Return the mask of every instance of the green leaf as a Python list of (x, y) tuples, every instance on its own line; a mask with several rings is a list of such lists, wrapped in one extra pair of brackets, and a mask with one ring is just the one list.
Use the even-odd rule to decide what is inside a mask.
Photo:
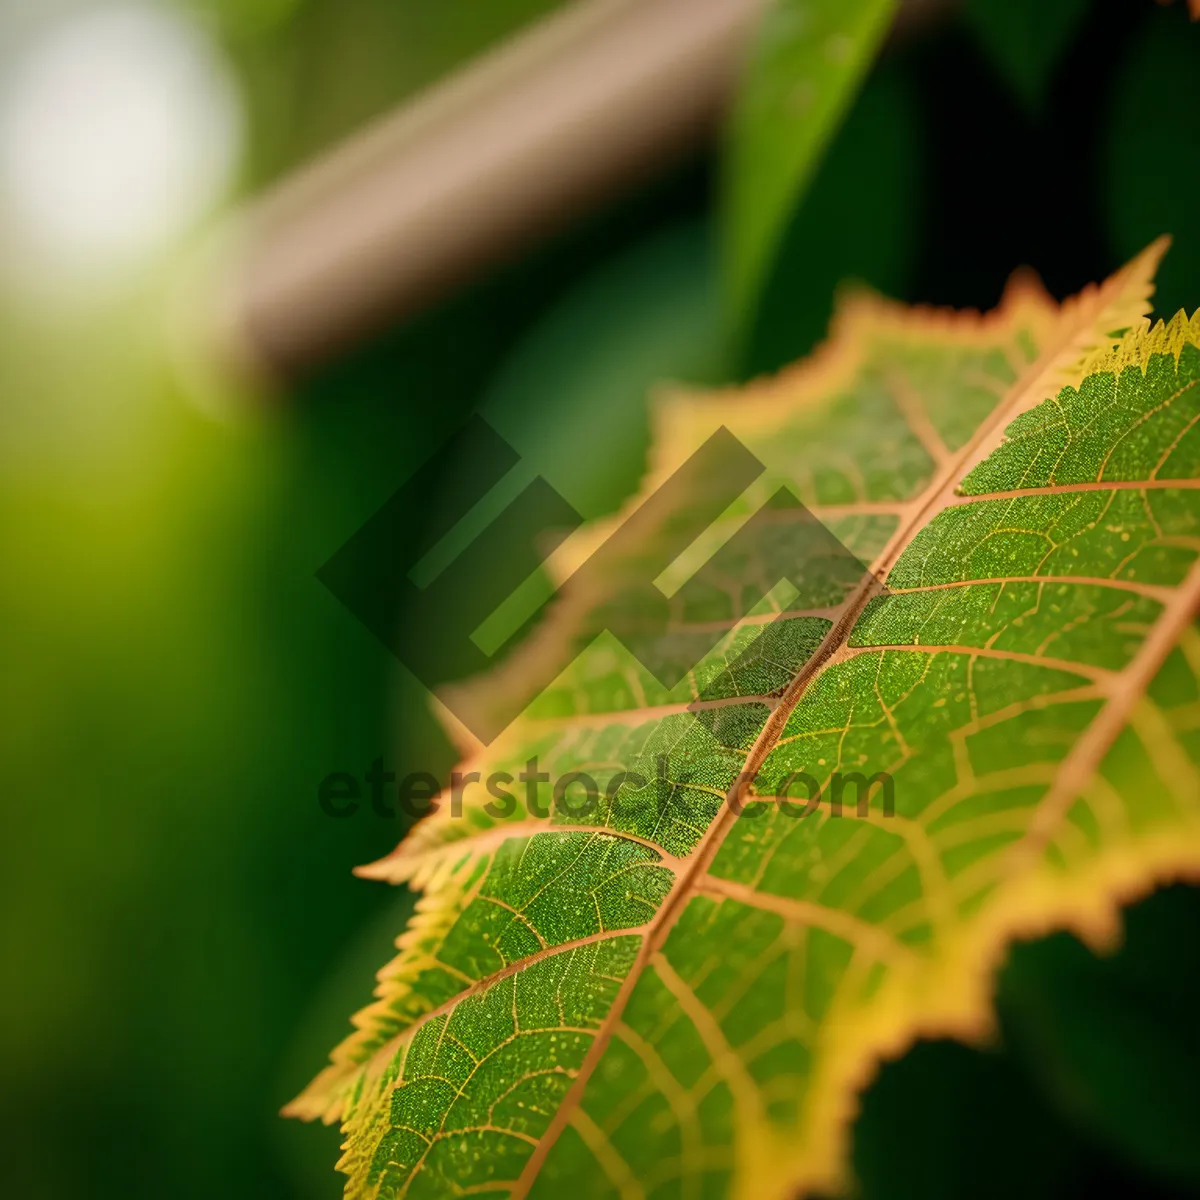
[(914, 265), (921, 257), (925, 154), (920, 107), (910, 68), (896, 59), (880, 65), (870, 74), (781, 238), (762, 289), (758, 314), (747, 336), (739, 366), (739, 377), (750, 378), (774, 371), (812, 351), (827, 331), (837, 288), (849, 278), (891, 295), (907, 292)]
[(707, 222), (693, 222), (658, 233), (589, 275), (533, 329), (503, 366), (478, 407), (487, 420), (517, 450), (531, 477), (541, 475), (586, 518), (610, 513), (637, 488), (643, 472), (648, 439), (647, 397), (665, 379), (697, 384), (713, 384), (723, 378), (717, 286), (711, 231)]
[[(719, 646), (675, 688), (661, 684), (611, 635), (595, 636), (598, 615), (684, 518), (689, 499), (646, 530), (596, 590), (566, 586), (550, 619), (492, 675), (445, 698), (482, 705), (526, 694), (530, 706), (494, 744), (470, 751), (463, 771), (518, 776), (534, 757), (546, 778), (520, 781), (506, 806), (470, 781), (364, 876), (415, 886), (422, 898), (372, 1004), (291, 1113), (343, 1122), (348, 1196), (691, 1194), (772, 1197), (847, 1186), (849, 1127), (860, 1091), (879, 1063), (926, 1035), (980, 1043), (994, 1027), (991, 977), (1013, 939), (1068, 928), (1095, 946), (1111, 942), (1123, 903), (1168, 880), (1200, 873), (1200, 511), (1200, 316), (1150, 328), (1144, 316), (1160, 245), (1060, 309), (1030, 277), (1017, 277), (993, 314), (908, 310), (863, 293), (842, 299), (831, 340), (809, 363), (741, 391), (663, 400), (643, 500), (723, 424), (767, 469), (684, 558), (704, 560), (742, 528), (759, 540), (725, 562), (728, 587), (676, 592), (671, 629), (680, 639), (724, 629)], [(794, 567), (771, 519), (781, 487), (800, 500), (889, 585), (818, 572), (742, 614), (739, 586), (770, 583)], [(586, 771), (606, 795), (585, 815), (553, 804), (553, 782)], [(889, 775), (868, 803), (833, 812), (834, 772)], [(779, 802), (798, 771), (822, 787), (815, 812)], [(565, 647), (571, 665), (539, 692), (530, 666)], [(594, 548), (603, 528), (576, 534), (575, 558)]]
[(1037, 114), (1044, 103), (1054, 70), (1087, 12), (1089, 0), (1003, 0), (964, 0), (964, 16), (984, 50), (1028, 113)]
[(771, 263), (789, 221), (829, 141), (844, 116), (885, 35), (896, 8), (896, 0), (775, 0), (764, 17), (731, 117), (727, 162), (724, 265), (730, 322), (738, 340), (744, 340), (755, 317)]

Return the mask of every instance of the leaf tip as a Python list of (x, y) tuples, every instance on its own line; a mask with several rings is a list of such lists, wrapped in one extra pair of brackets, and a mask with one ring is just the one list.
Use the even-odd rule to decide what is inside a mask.
[(332, 1081), (332, 1068), (326, 1068), (301, 1092), (280, 1109), (280, 1116), (286, 1119), (294, 1119), (306, 1122), (320, 1121), (326, 1125), (331, 1125), (340, 1120), (343, 1106), (340, 1096), (329, 1086)]
[(1043, 304), (1054, 305), (1053, 299), (1049, 294), (1039, 273), (1030, 266), (1020, 266), (1011, 273), (1005, 285), (999, 307), (1005, 309), (1032, 300)]
[(1133, 261), (1130, 266), (1143, 261), (1148, 267), (1151, 275), (1155, 274), (1163, 258), (1173, 243), (1173, 236), (1168, 233), (1164, 233), (1151, 242)]
[(352, 873), (356, 878), (384, 882), (397, 882), (396, 854), (394, 850), (382, 858), (369, 863), (356, 866), (352, 868)]

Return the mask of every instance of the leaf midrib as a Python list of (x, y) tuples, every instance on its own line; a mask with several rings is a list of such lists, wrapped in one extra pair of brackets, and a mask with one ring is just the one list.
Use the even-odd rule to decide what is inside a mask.
[[(921, 495), (907, 505), (902, 521), (880, 555), (872, 574), (862, 580), (846, 604), (845, 609), (811, 658), (797, 672), (748, 753), (745, 767), (728, 791), (726, 801), (690, 857), (684, 871), (651, 920), (636, 929), (645, 931), (636, 959), (597, 1032), (576, 1077), (511, 1193), (512, 1200), (524, 1200), (550, 1151), (580, 1103), (589, 1080), (604, 1053), (633, 990), (703, 878), (737, 816), (740, 799), (763, 764), (808, 686), (848, 648), (848, 639), (869, 601), (881, 593), (881, 584), (910, 543), (937, 513), (964, 500), (957, 493), (957, 481), (967, 477), (967, 464), (980, 462), (1002, 442), (1004, 431), (1018, 414), (1041, 400), (1059, 366), (1074, 345), (1084, 359), (1095, 334), (1095, 324), (1111, 299), (1117, 299), (1148, 265), (1151, 271), (1166, 247), (1157, 243), (1102, 285), (1076, 298), (1074, 310), (1064, 306), (1055, 336), (961, 449), (944, 459)], [(1146, 677), (1134, 696), (1139, 698), (1179, 632), (1161, 635), (1164, 625), (1187, 625), (1186, 614), (1200, 598), (1200, 561), (1159, 618), (1126, 672), (1148, 661), (1147, 649), (1167, 644), (1152, 667), (1142, 665), (1137, 677)], [(1123, 714), (1098, 751), (1099, 739), (1084, 736), (1075, 749), (1084, 744), (1099, 757), (1125, 721)], [(1129, 690), (1109, 702), (1086, 731), (1090, 735), (1112, 707), (1130, 708)], [(1062, 774), (1077, 755), (1073, 752), (1063, 761)]]

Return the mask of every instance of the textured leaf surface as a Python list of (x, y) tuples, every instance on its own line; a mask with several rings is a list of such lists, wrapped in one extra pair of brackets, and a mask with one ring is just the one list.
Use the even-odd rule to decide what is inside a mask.
[[(858, 1094), (879, 1063), (925, 1033), (980, 1039), (991, 1029), (990, 977), (1013, 937), (1065, 927), (1096, 943), (1113, 934), (1119, 904), (1162, 880), (1200, 874), (1200, 521), (1200, 317), (1150, 328), (1143, 318), (1159, 245), (1107, 282), (1060, 307), (1022, 276), (990, 316), (903, 309), (864, 295), (844, 300), (829, 344), (808, 364), (738, 393), (676, 398), (662, 406), (649, 491), (724, 423), (768, 470), (718, 521), (700, 561), (783, 488), (806, 504), (889, 585), (815, 576), (739, 620), (737, 563), (726, 590), (677, 591), (672, 627), (679, 637), (721, 624), (725, 641), (675, 689), (662, 688), (613, 638), (598, 638), (467, 771), (519, 773), (533, 756), (550, 779), (586, 770), (603, 790), (620, 772), (638, 771), (586, 818), (551, 809), (550, 782), (518, 783), (502, 807), (476, 783), (445, 804), (367, 875), (420, 888), (419, 911), (354, 1032), (290, 1112), (344, 1122), (349, 1196), (779, 1196), (845, 1185), (848, 1134)], [(896, 782), (893, 816), (875, 795), (866, 812), (798, 814), (776, 796), (798, 770), (827, 784), (834, 771), (889, 772)], [(574, 640), (608, 598), (567, 590), (544, 628), (475, 698), (518, 687), (530, 659)], [(776, 578), (770, 521), (753, 518), (765, 588)]]

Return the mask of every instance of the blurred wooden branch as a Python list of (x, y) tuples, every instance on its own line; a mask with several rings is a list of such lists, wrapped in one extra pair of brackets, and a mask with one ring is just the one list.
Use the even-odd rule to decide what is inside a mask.
[[(723, 112), (752, 28), (768, 0), (582, 0), (480, 60), (308, 167), (239, 214), (232, 226), (233, 265), (219, 277), (217, 326), (218, 351), (234, 355), (274, 377), (295, 374), (384, 324), (431, 302), (474, 273), (508, 256), (682, 156), (709, 135)], [(909, 15), (919, 17), (941, 0), (909, 0)]]

